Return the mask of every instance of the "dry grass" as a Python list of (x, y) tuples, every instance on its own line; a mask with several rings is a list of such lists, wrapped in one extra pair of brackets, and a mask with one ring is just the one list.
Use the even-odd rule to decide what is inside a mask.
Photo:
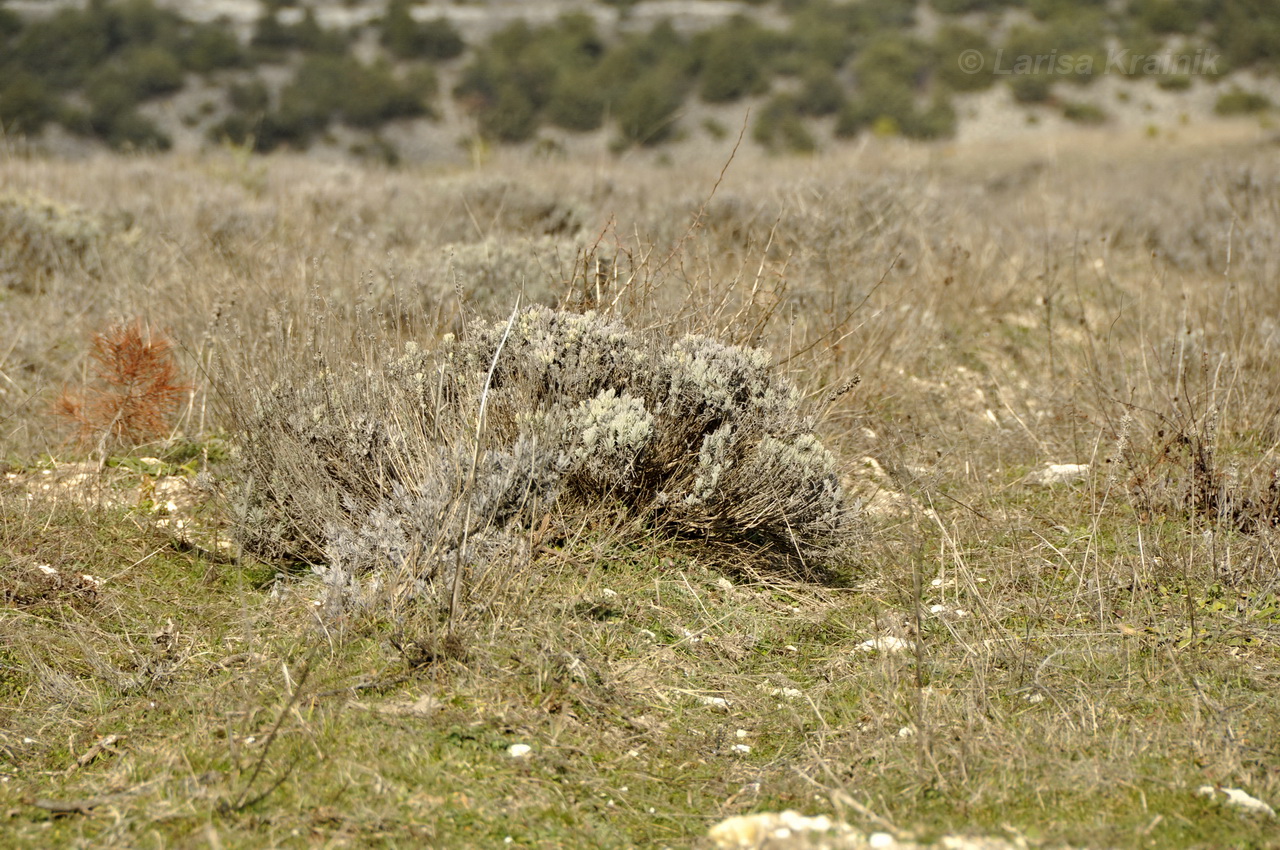
[[(492, 162), (481, 175), (382, 171), (288, 159), (2, 160), (0, 183), (131, 227), (101, 237), (93, 263), (40, 261), (39, 284), (0, 291), (0, 425), (14, 476), (0, 492), (0, 817), (16, 842), (53, 844), (376, 845), (603, 847), (690, 845), (723, 815), (789, 806), (926, 838), (954, 831), (1023, 834), (1034, 846), (1275, 846), (1275, 825), (1219, 808), (1192, 793), (1203, 783), (1242, 788), (1274, 805), (1280, 798), (1280, 549), (1276, 532), (1279, 300), (1280, 168), (1261, 139), (1205, 135), (1203, 144), (1131, 139), (1006, 151), (880, 147), (804, 161), (736, 159), (708, 200), (722, 164)], [(484, 243), (529, 246), (528, 256), (571, 256), (533, 284), (658, 336), (699, 332), (772, 350), (778, 370), (804, 389), (819, 432), (875, 511), (847, 588), (725, 579), (724, 563), (674, 542), (646, 541), (608, 510), (565, 527), (528, 529), (528, 565), (451, 612), (436, 604), (326, 612), (317, 580), (216, 545), (232, 505), (213, 501), (181, 541), (145, 507), (85, 509), (24, 496), (57, 434), (46, 412), (104, 320), (130, 315), (171, 330), (186, 374), (203, 376), (178, 426), (197, 446), (226, 425), (219, 402), (329, 364), (379, 369), (412, 339), (429, 348), (477, 311), (509, 312), (501, 297), (474, 298), (440, 253)], [(1047, 462), (1090, 464), (1079, 482), (1037, 487), (1026, 476)], [(157, 473), (116, 471), (108, 487), (146, 490)], [(528, 760), (506, 755), (514, 742), (534, 747)]]

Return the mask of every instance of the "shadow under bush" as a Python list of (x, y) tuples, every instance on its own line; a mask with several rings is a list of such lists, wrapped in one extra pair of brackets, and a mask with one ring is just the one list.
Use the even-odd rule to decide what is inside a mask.
[(244, 544), (256, 554), (306, 561), (337, 588), (364, 596), (393, 574), (425, 593), (438, 592), (460, 568), (469, 588), (495, 566), (528, 563), (534, 527), (574, 530), (621, 526), (635, 530), (637, 544), (656, 536), (690, 541), (735, 567), (819, 580), (831, 580), (847, 558), (856, 528), (856, 516), (840, 486), (834, 458), (815, 437), (794, 388), (771, 373), (769, 354), (692, 335), (674, 342), (642, 335), (594, 313), (579, 314), (534, 307), (498, 324), (477, 323), (431, 352), (409, 343), (398, 357), (378, 369), (322, 370), (317, 377), (257, 387), (235, 414), (239, 424)]

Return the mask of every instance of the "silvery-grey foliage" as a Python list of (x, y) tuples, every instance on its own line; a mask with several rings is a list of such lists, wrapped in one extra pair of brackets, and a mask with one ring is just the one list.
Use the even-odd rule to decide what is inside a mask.
[[(393, 571), (427, 588), (461, 568), (473, 577), (499, 562), (511, 562), (534, 523), (549, 513), (586, 522), (601, 508), (626, 511), (648, 532), (693, 540), (801, 575), (822, 576), (845, 555), (855, 521), (832, 458), (802, 415), (797, 390), (773, 374), (768, 353), (695, 336), (664, 344), (605, 317), (532, 307), (510, 322), (478, 323), (430, 352), (410, 344), (379, 373), (353, 369), (344, 377), (326, 371), (299, 385), (277, 386), (258, 396), (244, 426), (243, 451), (249, 485), (243, 526), (247, 544), (259, 552), (290, 555), (312, 563), (332, 586), (347, 596), (377, 594), (379, 577)], [(487, 397), (479, 447), (474, 442), (482, 395)]]

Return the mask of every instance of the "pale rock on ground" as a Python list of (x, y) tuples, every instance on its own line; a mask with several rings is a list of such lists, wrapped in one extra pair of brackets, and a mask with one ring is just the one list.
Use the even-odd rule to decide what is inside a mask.
[(1216, 800), (1220, 792), (1223, 796), (1223, 803), (1250, 813), (1261, 815), (1274, 820), (1277, 816), (1275, 810), (1267, 803), (1254, 797), (1241, 789), (1235, 788), (1226, 788), (1204, 785), (1197, 789), (1197, 795), (1208, 797)]
[(1040, 486), (1075, 483), (1085, 479), (1090, 469), (1090, 464), (1050, 464), (1027, 475), (1024, 481), (1028, 484)]
[(947, 836), (935, 844), (923, 845), (908, 841), (899, 841), (890, 834), (882, 832), (866, 834), (848, 825), (825, 816), (810, 817), (789, 810), (777, 813), (762, 813), (732, 817), (712, 827), (707, 835), (718, 850), (925, 850), (930, 847), (939, 850), (1022, 850), (1027, 846), (1022, 842), (1014, 843), (1000, 838)]

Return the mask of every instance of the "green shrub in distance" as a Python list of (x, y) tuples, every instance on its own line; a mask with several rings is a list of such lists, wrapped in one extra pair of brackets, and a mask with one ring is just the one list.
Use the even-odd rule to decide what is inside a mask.
[(109, 32), (89, 14), (73, 7), (61, 7), (46, 19), (33, 21), (26, 26), (13, 45), (9, 59), (14, 65), (38, 76), (54, 88), (73, 88), (83, 83), (93, 69), (97, 68), (108, 56), (112, 48)]
[(822, 65), (811, 67), (802, 77), (800, 90), (795, 96), (795, 107), (800, 114), (811, 116), (826, 116), (838, 113), (846, 103), (847, 98), (844, 86), (833, 71)]
[(958, 15), (976, 12), (997, 12), (1009, 7), (1020, 7), (1025, 5), (1025, 0), (930, 0), (930, 6), (936, 11), (944, 15)]
[(1215, 104), (1214, 110), (1216, 114), (1223, 116), (1233, 116), (1253, 114), (1270, 109), (1273, 105), (1270, 99), (1265, 94), (1246, 91), (1236, 87), (1231, 90), (1219, 96)]
[(891, 119), (900, 128), (915, 112), (915, 93), (906, 83), (892, 78), (872, 77), (861, 82), (858, 91), (838, 114), (835, 130), (837, 137), (853, 137), (881, 118)]
[(218, 70), (241, 67), (246, 64), (247, 58), (245, 51), (236, 35), (229, 28), (216, 24), (200, 24), (193, 29), (178, 52), (181, 61), (187, 69), (199, 73), (207, 73)]
[(461, 34), (447, 18), (440, 17), (426, 22), (418, 22), (411, 14), (413, 3), (408, 0), (391, 0), (379, 25), (381, 41), (393, 55), (402, 58), (418, 58), (436, 60), (446, 60), (456, 58), (464, 52), (466, 46)]
[(20, 33), (24, 26), (22, 18), (16, 13), (0, 4), (0, 46), (5, 46), (8, 40)]
[[(935, 36), (932, 46), (934, 61), (934, 79), (951, 91), (960, 92), (982, 90), (991, 87), (997, 78), (993, 72), (996, 66), (997, 54), (985, 35), (974, 30), (948, 23), (940, 28)], [(981, 64), (973, 65), (968, 51), (976, 51)]]
[(1209, 4), (1206, 0), (1131, 0), (1126, 12), (1144, 27), (1155, 33), (1166, 34), (1193, 34), (1208, 16)]
[(109, 67), (105, 73), (118, 77), (121, 83), (132, 90), (137, 100), (142, 100), (179, 91), (183, 84), (183, 67), (174, 54), (165, 48), (157, 46), (127, 48), (120, 54), (114, 67)]
[(1193, 79), (1190, 75), (1184, 74), (1164, 74), (1157, 77), (1156, 81), (1159, 88), (1169, 91), (1185, 91), (1191, 88), (1193, 83)]
[(1260, 63), (1274, 66), (1280, 54), (1280, 18), (1270, 0), (1222, 0), (1214, 9), (1212, 18), (1215, 42), (1222, 50), (1227, 65), (1232, 68), (1241, 68)]
[(786, 38), (789, 54), (784, 60), (803, 67), (811, 63), (819, 63), (833, 69), (841, 67), (856, 48), (854, 35), (839, 14), (840, 8), (825, 0), (820, 3), (811, 3), (793, 12)]
[(232, 108), (239, 112), (254, 114), (265, 112), (270, 104), (270, 94), (264, 82), (256, 78), (251, 80), (232, 84), (228, 89), (228, 100)]
[(1109, 119), (1105, 110), (1095, 104), (1077, 101), (1068, 101), (1062, 104), (1062, 113), (1065, 118), (1076, 123), (1088, 125), (1101, 125)]
[(685, 92), (685, 81), (669, 68), (661, 68), (643, 76), (622, 95), (616, 105), (615, 112), (620, 138), (625, 144), (657, 145), (674, 135), (677, 114), (684, 100)]
[(949, 98), (942, 92), (938, 92), (925, 109), (914, 111), (901, 126), (904, 137), (921, 140), (930, 140), (948, 138), (954, 135), (956, 127), (957, 117)]
[(752, 129), (752, 139), (771, 152), (812, 153), (817, 149), (817, 142), (806, 124), (802, 107), (795, 97), (788, 95), (776, 95), (763, 106), (756, 116)]
[(1062, 19), (1092, 11), (1096, 12), (1105, 10), (1109, 0), (1027, 0), (1026, 7), (1040, 20)]
[(498, 89), (492, 102), (486, 105), (481, 114), (479, 124), (481, 132), (486, 138), (508, 143), (517, 143), (527, 141), (533, 137), (539, 125), (538, 109), (521, 87), (511, 83), (502, 83)]
[(914, 90), (922, 84), (931, 63), (931, 54), (927, 45), (913, 38), (895, 33), (891, 33), (876, 38), (856, 54), (853, 63), (853, 68), (860, 87), (867, 81), (874, 81), (871, 85), (899, 84)]
[(695, 42), (695, 50), (699, 51), (701, 77), (699, 93), (704, 101), (715, 103), (735, 101), (745, 96), (761, 94), (768, 89), (770, 82), (770, 61), (778, 46), (777, 37), (749, 19), (740, 18), (700, 36)]
[(57, 117), (58, 112), (56, 95), (37, 77), (27, 72), (17, 72), (0, 83), (0, 126), (4, 133), (19, 135), (26, 134), (33, 135), (39, 133), (45, 125)]
[(136, 110), (129, 110), (112, 116), (107, 124), (99, 132), (113, 149), (121, 151), (164, 151), (171, 147), (171, 139), (150, 120)]
[(1016, 101), (1025, 104), (1039, 104), (1047, 102), (1051, 98), (1054, 78), (1046, 74), (1022, 73), (1009, 76), (1009, 87)]
[(600, 87), (594, 74), (590, 72), (562, 72), (554, 84), (546, 109), (547, 118), (554, 125), (573, 131), (593, 131), (602, 125), (607, 104), (605, 91)]

